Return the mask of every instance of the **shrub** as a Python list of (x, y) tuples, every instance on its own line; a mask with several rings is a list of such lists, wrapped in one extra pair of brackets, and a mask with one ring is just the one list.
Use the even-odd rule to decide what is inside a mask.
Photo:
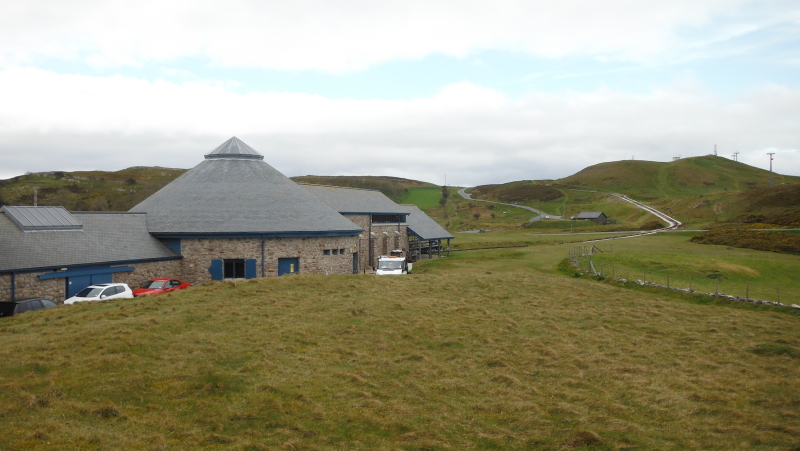
[(643, 224), (640, 228), (640, 230), (655, 230), (660, 229), (665, 227), (665, 225), (660, 222), (656, 220), (654, 220)]

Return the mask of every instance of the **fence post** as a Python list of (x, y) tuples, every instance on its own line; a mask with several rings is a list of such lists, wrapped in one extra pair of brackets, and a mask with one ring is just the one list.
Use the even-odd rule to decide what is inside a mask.
[(715, 297), (718, 297), (719, 295), (719, 280), (717, 279), (715, 279)]
[(693, 292), (692, 291), (692, 277), (690, 274), (689, 293)]
[(647, 283), (646, 282), (646, 268), (647, 267), (643, 268), (643, 282)]

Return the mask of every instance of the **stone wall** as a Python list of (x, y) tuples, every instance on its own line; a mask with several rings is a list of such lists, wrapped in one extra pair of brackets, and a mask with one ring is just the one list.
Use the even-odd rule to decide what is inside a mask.
[(401, 249), (407, 256), (408, 252), (408, 236), (407, 225), (403, 224), (379, 225), (373, 224), (371, 233), (372, 237), (373, 265), (377, 267), (377, 261), (380, 255), (388, 255), (392, 250)]
[(402, 249), (407, 255), (408, 251), (408, 232), (406, 224), (374, 224), (370, 225), (371, 220), (370, 215), (343, 215), (348, 219), (353, 222), (364, 230), (359, 237), (359, 267), (361, 270), (366, 269), (371, 269), (377, 266), (378, 259), (380, 255), (386, 255), (391, 251), (397, 249)]
[[(31, 273), (17, 273), (15, 277), (15, 299), (21, 299), (31, 297), (46, 297), (58, 302), (65, 300), (66, 288), (66, 278), (61, 278), (42, 280), (38, 276), (51, 272), (35, 272)], [(135, 271), (112, 273), (112, 281), (118, 283), (127, 283), (133, 290), (149, 279), (159, 277), (179, 277), (181, 260), (172, 260), (170, 261), (140, 263), (128, 265), (136, 267)], [(0, 275), (0, 300), (11, 300), (11, 274)]]
[[(52, 299), (55, 301), (63, 301), (65, 298), (65, 279), (56, 279), (40, 280), (38, 276), (47, 272), (38, 272), (34, 273), (18, 273), (15, 277), (15, 298), (20, 299), (32, 297), (44, 297)], [(12, 291), (11, 288), (11, 274), (0, 276), (0, 300), (11, 300)]]
[[(264, 240), (264, 276), (278, 276), (278, 258), (299, 258), (299, 273), (344, 274), (352, 273), (352, 254), (359, 251), (358, 244), (358, 237), (354, 236), (339, 237), (277, 238), (268, 238)], [(211, 275), (208, 270), (213, 259), (256, 259), (256, 277), (262, 277), (262, 238), (238, 238), (236, 239), (181, 239), (181, 252), (183, 256), (181, 272), (185, 281), (195, 284), (211, 281)], [(336, 255), (331, 252), (326, 256), (324, 250), (338, 250)], [(344, 252), (338, 252), (342, 248)]]
[(5, 301), (11, 299), (11, 274), (2, 274), (0, 277), (0, 301)]

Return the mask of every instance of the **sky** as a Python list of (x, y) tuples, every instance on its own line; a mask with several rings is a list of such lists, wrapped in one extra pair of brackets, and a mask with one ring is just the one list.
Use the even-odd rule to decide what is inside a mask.
[(457, 186), (562, 178), (596, 163), (628, 159), (665, 161), (714, 153), (768, 170), (771, 151), (777, 173), (800, 175), (800, 2), (796, 0), (672, 0), (663, 3), (642, 0), (430, 1), (297, 0), (292, 2), (227, 0), (51, 1), (0, 1), (0, 180), (31, 172), (90, 170), (114, 171), (134, 166), (193, 167), (223, 141), (235, 135), (265, 156), (265, 161), (287, 175), (388, 175)]

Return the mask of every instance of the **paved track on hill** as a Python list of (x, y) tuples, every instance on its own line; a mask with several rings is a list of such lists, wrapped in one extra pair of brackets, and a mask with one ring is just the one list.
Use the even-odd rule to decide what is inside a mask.
[[(667, 223), (667, 227), (659, 229), (648, 231), (637, 232), (626, 235), (588, 240), (576, 241), (577, 242), (593, 242), (619, 239), (636, 237), (655, 234), (661, 231), (674, 230), (681, 226), (681, 222), (655, 209), (635, 200), (634, 200), (623, 194), (613, 193), (607, 193), (618, 198), (652, 214)], [(519, 205), (477, 199), (473, 199), (465, 190), (468, 188), (461, 188), (458, 192), (464, 199), (510, 206), (526, 209), (539, 215), (554, 219), (563, 219), (563, 216), (555, 216), (530, 207)], [(532, 218), (532, 222), (541, 218)]]
[(552, 219), (562, 220), (564, 218), (562, 216), (552, 215), (542, 211), (534, 208), (521, 205), (506, 203), (477, 199), (472, 198), (470, 194), (466, 193), (466, 188), (461, 188), (458, 192), (462, 197), (468, 200), (471, 200), (509, 206), (520, 208), (536, 213), (539, 217), (531, 218), (530, 222), (541, 219), (541, 217)]

